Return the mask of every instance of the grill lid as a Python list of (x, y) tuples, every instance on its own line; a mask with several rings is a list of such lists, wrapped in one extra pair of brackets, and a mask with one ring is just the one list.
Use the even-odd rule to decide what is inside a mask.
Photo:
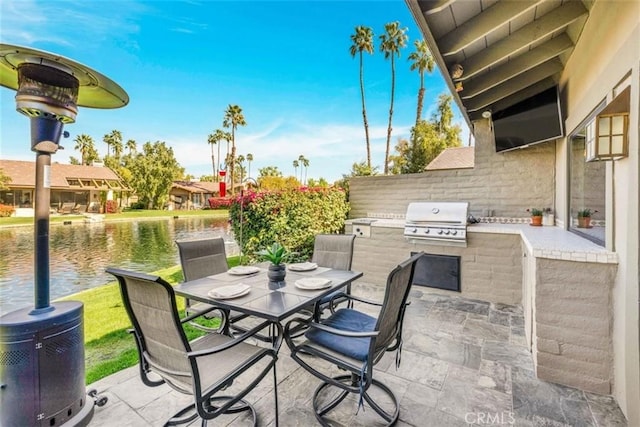
[(468, 202), (415, 202), (409, 204), (406, 213), (406, 224), (421, 224), (428, 223), (466, 225), (468, 214)]

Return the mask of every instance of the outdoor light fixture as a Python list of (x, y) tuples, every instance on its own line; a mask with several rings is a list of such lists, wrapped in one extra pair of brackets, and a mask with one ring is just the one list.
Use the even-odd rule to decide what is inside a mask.
[(587, 125), (586, 130), (585, 146), (586, 150), (586, 161), (617, 160), (628, 156), (628, 140), (629, 108), (630, 90), (628, 87), (606, 107), (601, 113), (596, 116), (594, 120)]
[(75, 122), (78, 106), (97, 108), (117, 108), (127, 105), (129, 98), (125, 91), (105, 76), (81, 64), (55, 54), (18, 46), (0, 44), (0, 85), (16, 91), (16, 110), (30, 118), (31, 132), (31, 150), (36, 152), (34, 232), (34, 285), (35, 307), (17, 310), (0, 316), (0, 379), (3, 409), (0, 413), (0, 425), (87, 425), (93, 414), (94, 403), (101, 405), (107, 402), (105, 398), (98, 399), (95, 392), (88, 393), (96, 400), (87, 399), (85, 391), (84, 362), (83, 303), (76, 301), (64, 301), (50, 304), (49, 249), (49, 219), (51, 172), (51, 155), (58, 151), (64, 125)]
[(463, 85), (462, 81), (458, 81), (454, 83), (455, 87), (455, 91), (457, 92), (461, 92), (463, 89)]
[(482, 117), (486, 119), (490, 119), (492, 115), (491, 110), (486, 110), (482, 112)]
[(459, 79), (462, 77), (464, 70), (461, 64), (456, 63), (451, 67), (450, 72), (451, 78), (455, 80), (455, 79)]

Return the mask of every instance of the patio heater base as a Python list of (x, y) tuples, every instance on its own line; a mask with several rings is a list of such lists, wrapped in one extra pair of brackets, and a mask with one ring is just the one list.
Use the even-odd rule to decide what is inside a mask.
[(83, 313), (83, 304), (74, 300), (50, 304), (52, 309), (44, 312), (35, 312), (29, 308), (17, 310), (0, 317), (0, 408), (0, 426), (58, 426), (62, 425), (77, 426), (87, 425), (93, 416), (94, 402), (85, 392)]

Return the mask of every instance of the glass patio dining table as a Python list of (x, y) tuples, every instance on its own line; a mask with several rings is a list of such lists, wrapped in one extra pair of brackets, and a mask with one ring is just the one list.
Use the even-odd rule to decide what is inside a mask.
[[(318, 267), (309, 271), (288, 271), (284, 281), (280, 282), (270, 282), (267, 276), (267, 270), (264, 266), (258, 265), (253, 273), (245, 274), (234, 274), (232, 269), (227, 272), (190, 281), (184, 282), (175, 287), (175, 293), (181, 296), (227, 309), (269, 320), (276, 323), (280, 323), (287, 318), (305, 308), (312, 306), (326, 296), (346, 286), (353, 281), (362, 277), (363, 273), (355, 271), (339, 270), (322, 267)], [(248, 290), (244, 293), (228, 298), (217, 298), (211, 295), (214, 290), (240, 284), (248, 285)], [(299, 286), (308, 278), (323, 279), (331, 282), (321, 289), (311, 289)]]

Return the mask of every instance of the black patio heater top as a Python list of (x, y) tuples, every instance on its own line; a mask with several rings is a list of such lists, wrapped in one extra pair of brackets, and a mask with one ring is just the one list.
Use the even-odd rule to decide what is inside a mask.
[(0, 408), (0, 425), (36, 425), (57, 426), (68, 422), (72, 425), (85, 425), (93, 414), (93, 405), (87, 405), (84, 390), (84, 358), (82, 304), (76, 301), (50, 303), (49, 250), (49, 225), (51, 157), (58, 150), (64, 124), (74, 123), (78, 106), (107, 109), (123, 107), (129, 102), (128, 96), (122, 88), (105, 76), (81, 64), (55, 54), (7, 44), (0, 44), (0, 85), (18, 91), (15, 97), (17, 110), (31, 119), (31, 150), (36, 153), (36, 168), (34, 230), (34, 285), (35, 307), (14, 311), (0, 316)]

